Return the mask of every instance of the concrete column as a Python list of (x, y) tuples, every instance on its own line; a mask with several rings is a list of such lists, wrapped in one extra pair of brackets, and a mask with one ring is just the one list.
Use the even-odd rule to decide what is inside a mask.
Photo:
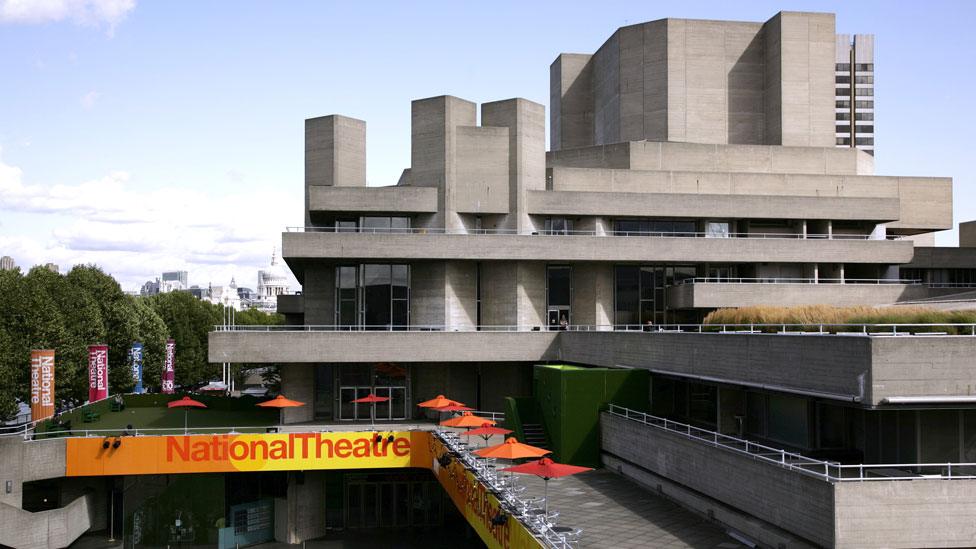
[(806, 239), (808, 233), (807, 220), (803, 219), (805, 220), (801, 220), (801, 234), (803, 239)]
[(545, 327), (545, 264), (540, 262), (506, 262), (482, 262), (482, 321), (485, 325), (508, 326), (519, 326), (526, 330), (536, 326)]
[(305, 278), (303, 288), (303, 293), (305, 312), (304, 318), (307, 325), (335, 325), (335, 266), (331, 264), (311, 264), (305, 268)]
[(366, 123), (361, 120), (338, 115), (331, 115), (305, 120), (305, 180), (306, 198), (305, 207), (306, 225), (310, 225), (308, 206), (308, 190), (310, 186), (366, 186), (366, 154), (365, 145)]
[(524, 99), (517, 98), (481, 104), (482, 127), (507, 127), (509, 131), (509, 189), (508, 193), (509, 205), (509, 214), (503, 223), (505, 228), (526, 232), (535, 230), (526, 207), (526, 190), (545, 190), (546, 167), (545, 162), (545, 106)]
[(477, 269), (476, 262), (470, 261), (451, 261), (446, 263), (445, 270), (445, 299), (443, 305), (445, 309), (445, 324), (447, 329), (473, 329), (477, 324)]
[(543, 330), (546, 325), (546, 316), (545, 312), (546, 302), (546, 264), (542, 262), (518, 262), (517, 267), (517, 289), (518, 325), (527, 328), (538, 326)]
[(845, 283), (845, 264), (841, 263), (838, 266), (838, 274), (839, 282), (841, 283)]
[(280, 364), (281, 392), (290, 399), (304, 402), (305, 406), (283, 409), (281, 417), (284, 424), (305, 422), (314, 420), (314, 405), (315, 389), (314, 364)]
[(287, 492), (287, 498), (276, 500), (275, 513), (275, 540), (283, 543), (297, 544), (326, 535), (326, 493), (325, 478), (323, 474), (311, 471), (307, 472), (298, 471), (289, 473)]
[(412, 101), (411, 134), (411, 184), (417, 186), (437, 187), (438, 191), (438, 212), (426, 220), (427, 226), (433, 228), (464, 229), (455, 205), (455, 193), (457, 182), (457, 127), (462, 126), (476, 126), (476, 104), (453, 96), (439, 96)]
[(613, 310), (613, 266), (608, 263), (578, 263), (573, 265), (574, 290), (573, 299), (573, 324), (599, 325), (606, 329), (611, 329)]

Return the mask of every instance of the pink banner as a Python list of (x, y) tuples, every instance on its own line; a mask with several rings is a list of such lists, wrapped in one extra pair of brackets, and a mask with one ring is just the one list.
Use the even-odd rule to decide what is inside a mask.
[(95, 402), (104, 399), (108, 397), (108, 345), (91, 345), (88, 347), (89, 367), (89, 402)]
[(169, 338), (166, 343), (165, 352), (165, 360), (162, 375), (162, 393), (166, 394), (170, 394), (174, 393), (175, 375), (175, 340)]

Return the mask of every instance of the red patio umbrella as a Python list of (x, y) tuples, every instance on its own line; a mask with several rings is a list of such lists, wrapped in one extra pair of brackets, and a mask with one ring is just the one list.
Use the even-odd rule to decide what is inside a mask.
[(472, 414), (472, 412), (463, 412), (462, 415), (440, 422), (440, 425), (449, 427), (472, 428), (482, 426), (486, 424), (491, 425), (495, 425), (495, 421)]
[(503, 459), (511, 460), (525, 458), (540, 457), (550, 453), (551, 451), (519, 442), (515, 437), (510, 437), (501, 444), (494, 446), (481, 449), (474, 452), (475, 454), (483, 457)]
[(475, 409), (473, 408), (461, 405), (450, 405), (448, 406), (433, 408), (438, 412), (455, 412), (462, 411), (460, 412), (468, 411), (472, 411)]
[(188, 396), (185, 396), (181, 399), (171, 401), (167, 403), (167, 408), (173, 408), (180, 407), (184, 409), (185, 418), (184, 425), (184, 429), (185, 435), (188, 431), (188, 408), (207, 408), (207, 406), (201, 402), (192, 399)]
[(542, 458), (542, 459), (506, 468), (501, 470), (510, 472), (535, 475), (544, 479), (545, 485), (545, 512), (547, 512), (548, 504), (548, 480), (576, 474), (593, 470), (592, 468), (558, 463), (549, 458)]
[(469, 436), (473, 435), (482, 437), (485, 441), (486, 446), (490, 437), (494, 435), (505, 435), (513, 432), (510, 430), (494, 426), (489, 423), (485, 423), (480, 427), (470, 430), (465, 433), (465, 435)]
[(362, 397), (351, 401), (351, 403), (367, 403), (372, 405), (370, 417), (372, 426), (375, 422), (374, 418), (375, 414), (375, 404), (378, 402), (385, 402), (390, 400), (390, 397), (385, 397), (377, 396), (373, 394), (370, 394), (365, 397)]
[[(297, 407), (304, 406), (304, 402), (297, 401), (289, 399), (284, 396), (279, 394), (273, 399), (255, 404), (259, 407), (283, 409), (289, 407)], [(282, 412), (279, 411), (279, 424), (283, 424)]]
[(417, 404), (418, 407), (429, 408), (440, 408), (448, 406), (464, 406), (464, 404), (458, 401), (452, 400), (447, 398), (443, 395), (437, 395), (434, 399), (428, 400)]

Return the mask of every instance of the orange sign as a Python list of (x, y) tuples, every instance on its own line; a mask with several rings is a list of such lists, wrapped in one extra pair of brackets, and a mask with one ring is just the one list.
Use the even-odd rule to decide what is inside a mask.
[(491, 549), (516, 549), (539, 548), (541, 544), (520, 521), (510, 516), (502, 523), (497, 525), (493, 523), (493, 519), (499, 516), (501, 507), (495, 495), (470, 472), (455, 459), (445, 466), (441, 466), (435, 458), (445, 454), (446, 448), (438, 438), (430, 436), (430, 449), (432, 470), (461, 513), (478, 534), (482, 541)]
[(73, 438), (66, 440), (66, 476), (86, 476), (258, 471), (430, 467), (430, 457), (426, 432), (347, 432), (334, 433), (245, 434), (227, 435), (144, 436), (119, 437), (119, 448), (114, 448), (115, 437), (110, 438), (106, 449), (103, 437)]
[(55, 350), (31, 350), (31, 368), (30, 372), (31, 390), (30, 400), (32, 420), (36, 421), (53, 417), (55, 410)]

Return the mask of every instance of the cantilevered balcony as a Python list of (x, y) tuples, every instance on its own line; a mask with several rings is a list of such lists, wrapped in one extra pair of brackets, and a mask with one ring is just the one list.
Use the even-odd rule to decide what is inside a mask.
[(672, 262), (803, 262), (898, 264), (908, 262), (912, 256), (912, 242), (905, 240), (877, 240), (861, 235), (813, 235), (761, 233), (728, 233), (717, 239), (706, 233), (687, 232), (675, 233), (561, 233), (557, 235), (540, 232), (518, 234), (504, 231), (474, 231), (427, 228), (397, 229), (373, 232), (337, 232), (333, 229), (311, 228), (294, 228), (283, 234), (283, 255), (288, 262), (323, 259), (334, 260), (470, 260)]
[(668, 288), (668, 307), (678, 309), (739, 307), (761, 305), (787, 306), (814, 305), (853, 306), (862, 305), (885, 305), (928, 298), (957, 291), (930, 287), (916, 280), (882, 279), (850, 279), (762, 278), (692, 278), (681, 280), (674, 286)]
[(662, 488), (662, 479), (770, 523), (821, 547), (886, 547), (895, 539), (904, 547), (943, 547), (972, 545), (971, 515), (976, 501), (976, 463), (849, 465), (814, 459), (799, 454), (611, 405), (610, 411), (601, 414), (600, 431), (603, 460), (608, 467), (649, 486)]

